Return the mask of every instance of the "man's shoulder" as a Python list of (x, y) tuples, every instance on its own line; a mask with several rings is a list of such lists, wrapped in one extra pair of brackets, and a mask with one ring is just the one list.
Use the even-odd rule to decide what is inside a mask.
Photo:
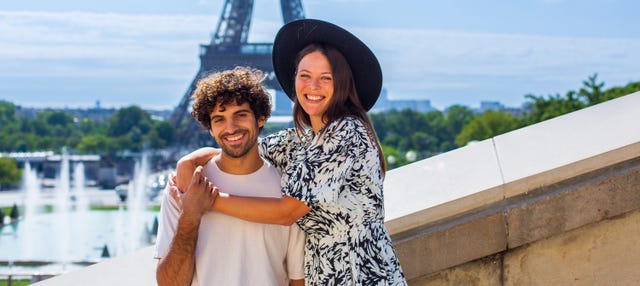
[(269, 161), (262, 158), (262, 160), (264, 164), (262, 168), (260, 169), (262, 170), (268, 174), (270, 176), (282, 177), (281, 176), (281, 174), (279, 170), (270, 162)]

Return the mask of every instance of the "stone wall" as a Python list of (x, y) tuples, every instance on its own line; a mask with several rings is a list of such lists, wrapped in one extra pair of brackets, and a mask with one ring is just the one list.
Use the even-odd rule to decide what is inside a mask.
[(640, 285), (640, 247), (635, 246), (640, 236), (640, 157), (638, 157), (562, 181), (545, 186), (462, 215), (433, 223), (420, 229), (393, 235), (399, 257), (406, 275), (411, 285)]

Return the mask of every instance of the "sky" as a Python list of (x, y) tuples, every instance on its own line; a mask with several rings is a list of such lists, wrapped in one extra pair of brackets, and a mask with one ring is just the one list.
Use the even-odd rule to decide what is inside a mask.
[[(583, 81), (594, 74), (609, 88), (640, 80), (640, 22), (636, 13), (640, 10), (640, 0), (395, 0), (303, 0), (306, 17), (325, 20), (341, 26), (360, 37), (378, 57), (383, 71), (383, 86), (390, 99), (429, 99), (435, 108), (443, 109), (454, 104), (479, 107), (481, 101), (497, 101), (509, 107), (520, 107), (526, 100), (525, 95), (548, 96), (579, 89)], [(139, 0), (90, 1), (82, 0), (25, 0), (4, 2), (0, 6), (0, 99), (25, 107), (88, 108), (98, 103), (108, 109), (136, 105), (146, 109), (174, 109), (199, 69), (199, 44), (208, 44), (217, 24), (224, 0), (157, 0), (152, 2)], [(249, 42), (271, 42), (282, 23), (279, 0), (255, 0), (250, 35)]]

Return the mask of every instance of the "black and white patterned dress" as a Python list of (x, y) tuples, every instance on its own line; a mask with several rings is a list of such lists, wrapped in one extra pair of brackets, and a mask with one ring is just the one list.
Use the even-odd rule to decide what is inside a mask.
[(306, 203), (312, 210), (296, 222), (307, 235), (305, 249), (305, 278), (308, 285), (406, 285), (406, 281), (384, 224), (383, 194), (382, 190), (383, 182), (377, 149), (369, 137), (365, 127), (361, 121), (352, 117), (347, 117), (323, 127), (318, 136), (309, 139), (298, 137), (294, 129), (288, 129), (261, 139), (260, 145), (262, 155), (272, 161), (282, 172), (283, 193)]

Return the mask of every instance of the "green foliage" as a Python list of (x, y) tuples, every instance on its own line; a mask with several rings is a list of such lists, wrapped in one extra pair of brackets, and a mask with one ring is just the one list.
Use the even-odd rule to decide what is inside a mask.
[(154, 132), (157, 136), (157, 137), (161, 144), (156, 144), (155, 147), (152, 146), (152, 148), (164, 148), (165, 147), (172, 143), (175, 133), (175, 129), (171, 123), (167, 121), (153, 121), (153, 128), (152, 132)]
[(391, 146), (395, 146), (398, 150), (405, 151), (410, 149), (437, 152), (442, 150), (442, 143), (440, 139), (446, 134), (446, 129), (444, 125), (446, 121), (441, 112), (435, 111), (424, 114), (408, 109), (400, 111), (394, 110), (370, 115), (373, 125), (380, 140), (383, 145)]
[(617, 98), (623, 96), (640, 91), (640, 81), (638, 82), (632, 82), (622, 87), (615, 87), (611, 88), (606, 91), (605, 92), (606, 96), (612, 98)]
[(119, 110), (107, 121), (96, 121), (85, 118), (79, 120), (71, 112), (47, 110), (40, 112), (32, 119), (16, 116), (16, 108), (13, 104), (0, 100), (0, 139), (0, 152), (23, 152), (43, 150), (52, 150), (59, 151), (63, 146), (75, 153), (86, 154), (92, 153), (102, 154), (111, 153), (122, 150), (140, 151), (145, 148), (162, 149), (172, 143), (175, 130), (169, 122), (152, 120), (149, 113), (136, 106), (127, 107)]
[(153, 126), (150, 114), (136, 106), (129, 106), (131, 107), (126, 107), (119, 110), (113, 115), (109, 121), (109, 125), (107, 135), (115, 137), (123, 136), (135, 131), (131, 129), (136, 129), (142, 134), (146, 134), (151, 128)]
[[(454, 105), (442, 111), (434, 111), (423, 113), (408, 109), (404, 110), (392, 110), (370, 115), (376, 132), (383, 146), (383, 151), (387, 160), (392, 156), (395, 162), (387, 162), (390, 169), (407, 164), (406, 153), (415, 151), (418, 160), (457, 148), (475, 140), (483, 140), (517, 128), (549, 119), (602, 102), (639, 91), (640, 82), (632, 82), (624, 86), (606, 89), (595, 73), (584, 81), (579, 89), (560, 94), (544, 96), (530, 94), (525, 96), (525, 109), (522, 115), (515, 116), (502, 111), (489, 111), (482, 114), (477, 114), (469, 108), (461, 105)], [(150, 114), (136, 106), (121, 108), (106, 121), (96, 121), (84, 118), (79, 119), (69, 112), (49, 110), (38, 113), (32, 120), (18, 115), (19, 108), (9, 102), (0, 99), (0, 152), (21, 152), (45, 150), (59, 150), (64, 147), (75, 153), (86, 154), (112, 154), (122, 150), (139, 151), (147, 148), (156, 149), (165, 148), (174, 142), (175, 128), (169, 122), (153, 120)], [(294, 125), (266, 124), (261, 135), (267, 135)], [(214, 141), (205, 131), (196, 136), (202, 136), (201, 145), (211, 145)], [(0, 177), (9, 177), (10, 172), (1, 169)]]
[(405, 156), (402, 155), (400, 151), (393, 147), (388, 145), (382, 145), (383, 154), (385, 155), (385, 160), (387, 165), (387, 169), (392, 169), (401, 166), (405, 165), (409, 163)]
[(115, 147), (112, 139), (103, 134), (94, 134), (90, 135), (85, 135), (79, 142), (76, 148), (80, 154), (91, 154), (107, 152), (112, 151), (116, 151), (111, 147)]
[(15, 121), (15, 109), (16, 109), (15, 105), (9, 102), (2, 100), (0, 100), (0, 125), (3, 126), (11, 122)]
[(0, 188), (4, 186), (7, 187), (14, 187), (18, 185), (21, 181), (22, 171), (18, 168), (16, 160), (12, 158), (0, 157)]
[[(22, 286), (31, 285), (31, 280), (29, 279), (17, 279), (13, 278), (10, 285), (12, 286)], [(9, 285), (8, 279), (0, 279), (0, 286), (2, 286)]]
[(532, 124), (553, 118), (583, 108), (585, 105), (576, 95), (575, 91), (570, 91), (563, 97), (558, 94), (545, 98), (541, 96), (527, 95), (525, 97), (530, 100), (526, 105), (530, 112), (528, 112), (523, 119), (526, 125)]
[(474, 119), (475, 115), (472, 110), (467, 107), (459, 105), (453, 105), (446, 110), (446, 116), (445, 114), (447, 133), (450, 138), (455, 138), (456, 135), (459, 134), (463, 127), (467, 124)]
[[(421, 113), (408, 109), (400, 111), (393, 110), (372, 114), (370, 116), (377, 134), (383, 146), (387, 146), (387, 150), (393, 150), (398, 153), (395, 157), (402, 158), (411, 150), (416, 150), (417, 160), (427, 158), (427, 157), (454, 149), (456, 146), (454, 141), (455, 137), (463, 127), (475, 117), (473, 111), (466, 107), (458, 105), (454, 105), (444, 112), (438, 111), (433, 111), (426, 113)], [(406, 163), (406, 159), (400, 159), (396, 164), (389, 164), (390, 168), (397, 165), (399, 166)]]
[(112, 138), (110, 146), (115, 146), (114, 150), (129, 150), (138, 152), (148, 148), (159, 149), (166, 147), (172, 142), (175, 131), (173, 126), (167, 122), (154, 122), (149, 113), (136, 106), (130, 106), (118, 110), (109, 120), (106, 135), (110, 138)]
[(494, 111), (490, 110), (475, 118), (466, 125), (463, 128), (455, 139), (456, 144), (461, 147), (472, 141), (478, 141), (490, 138), (515, 129), (519, 127), (519, 121), (511, 114), (499, 111)]
[(563, 97), (559, 94), (546, 96), (537, 96), (529, 94), (524, 97), (529, 100), (525, 104), (528, 111), (523, 117), (522, 122), (526, 125), (532, 124), (546, 120), (612, 99), (640, 91), (640, 82), (632, 82), (623, 87), (615, 87), (607, 90), (603, 90), (605, 83), (597, 81), (597, 74), (594, 74), (586, 80), (582, 82), (583, 86), (577, 91), (569, 90)]

